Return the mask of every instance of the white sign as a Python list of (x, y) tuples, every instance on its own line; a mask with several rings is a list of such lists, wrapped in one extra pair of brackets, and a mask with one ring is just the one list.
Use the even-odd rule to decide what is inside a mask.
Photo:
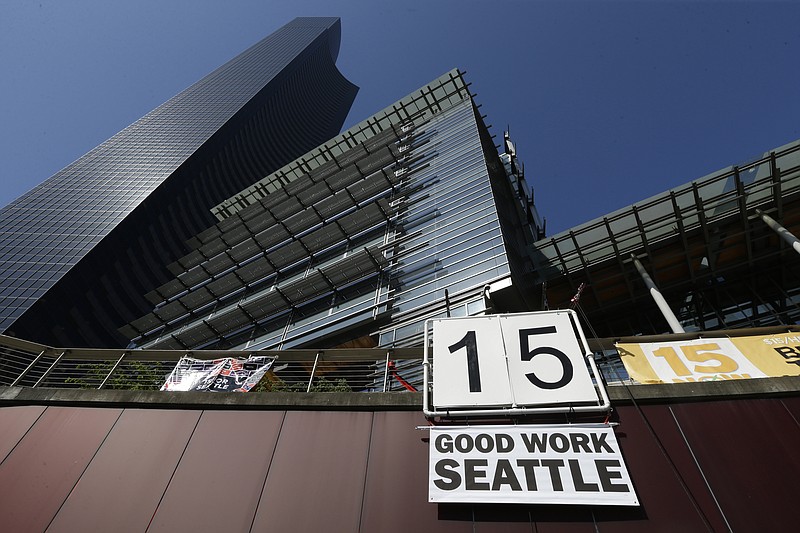
[(430, 429), (429, 502), (482, 503), (571, 504), (639, 506), (638, 500), (612, 428), (604, 425), (567, 425), (436, 427)]
[(598, 399), (587, 364), (585, 351), (577, 318), (572, 310), (432, 320), (433, 348), (433, 405), (437, 408), (492, 406), (522, 406), (597, 403)]

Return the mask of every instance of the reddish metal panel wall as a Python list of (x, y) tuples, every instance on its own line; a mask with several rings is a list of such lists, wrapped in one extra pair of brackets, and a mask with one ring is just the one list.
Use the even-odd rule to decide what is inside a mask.
[(0, 409), (0, 464), (14, 448), (44, 411), (45, 408), (40, 406), (19, 406)]
[(800, 426), (780, 401), (755, 399), (746, 401), (722, 401), (677, 405), (672, 408), (702, 471), (724, 514), (735, 531), (784, 531), (790, 520), (796, 520), (796, 509), (793, 502), (800, 470), (800, 455), (796, 452), (800, 440)]
[(788, 398), (783, 398), (781, 401), (784, 406), (789, 412), (796, 421), (800, 421), (800, 397), (792, 397)]
[(197, 411), (126, 409), (120, 417), (54, 519), (49, 529), (53, 531), (116, 531), (124, 524), (124, 529), (130, 531), (144, 531), (154, 513), (190, 437), (200, 415)]
[[(709, 530), (724, 531), (726, 527), (700, 474), (697, 470), (691, 456), (669, 411), (669, 407), (656, 405), (640, 408), (625, 406), (616, 409), (621, 424), (615, 429), (626, 463), (633, 478), (635, 489), (645, 512), (642, 517), (651, 522), (669, 524), (682, 531), (705, 531)], [(624, 520), (614, 523), (616, 531), (638, 531), (636, 523)]]
[(617, 435), (642, 507), (632, 508), (570, 506), (460, 505), (427, 503), (428, 433), (414, 429), (426, 423), (420, 412), (220, 411), (13, 407), (0, 409), (0, 453), (0, 493), (0, 524), (11, 531), (78, 531), (123, 529), (136, 531), (217, 530), (256, 531), (408, 531), (567, 532), (702, 531), (747, 530), (790, 530), (795, 526), (795, 512), (789, 498), (800, 469), (800, 460), (793, 450), (800, 441), (800, 398), (748, 399), (616, 408)]
[(283, 420), (285, 412), (233, 411), (204, 411), (147, 532), (212, 531), (248, 531), (252, 525)]
[[(363, 531), (406, 532), (413, 530), (425, 530), (420, 524), (436, 524), (437, 531), (448, 532), (472, 532), (471, 513), (469, 507), (459, 506), (453, 516), (441, 516), (438, 505), (427, 504), (428, 468), (428, 431), (417, 431), (414, 427), (427, 425), (422, 413), (406, 412), (376, 412), (374, 416), (373, 430), (369, 458), (369, 463), (361, 522)], [(451, 514), (456, 508), (450, 508)]]
[(344, 531), (358, 531), (373, 414), (364, 412), (313, 412), (293, 411), (286, 414), (253, 526), (253, 531)]
[(121, 413), (120, 409), (92, 409), (57, 407), (48, 407), (19, 443), (0, 465), (0, 523), (7, 532), (40, 532), (45, 530), (73, 488)]

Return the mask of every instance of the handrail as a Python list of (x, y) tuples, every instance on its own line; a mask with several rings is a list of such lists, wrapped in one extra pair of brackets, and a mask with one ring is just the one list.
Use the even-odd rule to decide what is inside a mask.
[(340, 392), (348, 390), (357, 391), (382, 392), (403, 389), (399, 381), (392, 381), (388, 365), (393, 362), (399, 365), (404, 378), (414, 381), (421, 370), (418, 364), (422, 357), (422, 348), (335, 348), (322, 350), (316, 349), (261, 350), (176, 350), (69, 348), (49, 346), (0, 334), (0, 385), (14, 385), (30, 387), (116, 389), (159, 389), (182, 356), (210, 360), (226, 357), (243, 358), (250, 356), (274, 356), (277, 360), (266, 382), (262, 382), (267, 390), (292, 391), (301, 389), (306, 392), (323, 391)]

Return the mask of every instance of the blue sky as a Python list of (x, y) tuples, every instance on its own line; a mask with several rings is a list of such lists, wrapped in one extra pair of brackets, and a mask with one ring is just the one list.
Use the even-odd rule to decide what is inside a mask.
[(446, 0), (366, 1), (361, 0), (225, 1), (2, 1), (0, 14), (0, 205), (4, 205), (297, 15), (341, 16), (343, 31), (338, 67), (361, 89), (346, 125), (354, 124), (455, 66), (465, 70), (499, 145), (503, 130), (509, 125), (550, 235), (729, 165), (745, 162), (768, 150), (800, 138), (800, 2), (619, 2)]

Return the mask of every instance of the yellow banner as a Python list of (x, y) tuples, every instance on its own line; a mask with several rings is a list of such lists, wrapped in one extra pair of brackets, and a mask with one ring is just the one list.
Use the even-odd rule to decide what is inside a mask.
[(692, 382), (800, 375), (800, 332), (773, 335), (729, 338), (708, 338), (691, 340), (653, 343), (621, 343), (616, 345), (623, 363), (631, 378), (641, 383), (669, 383)]

